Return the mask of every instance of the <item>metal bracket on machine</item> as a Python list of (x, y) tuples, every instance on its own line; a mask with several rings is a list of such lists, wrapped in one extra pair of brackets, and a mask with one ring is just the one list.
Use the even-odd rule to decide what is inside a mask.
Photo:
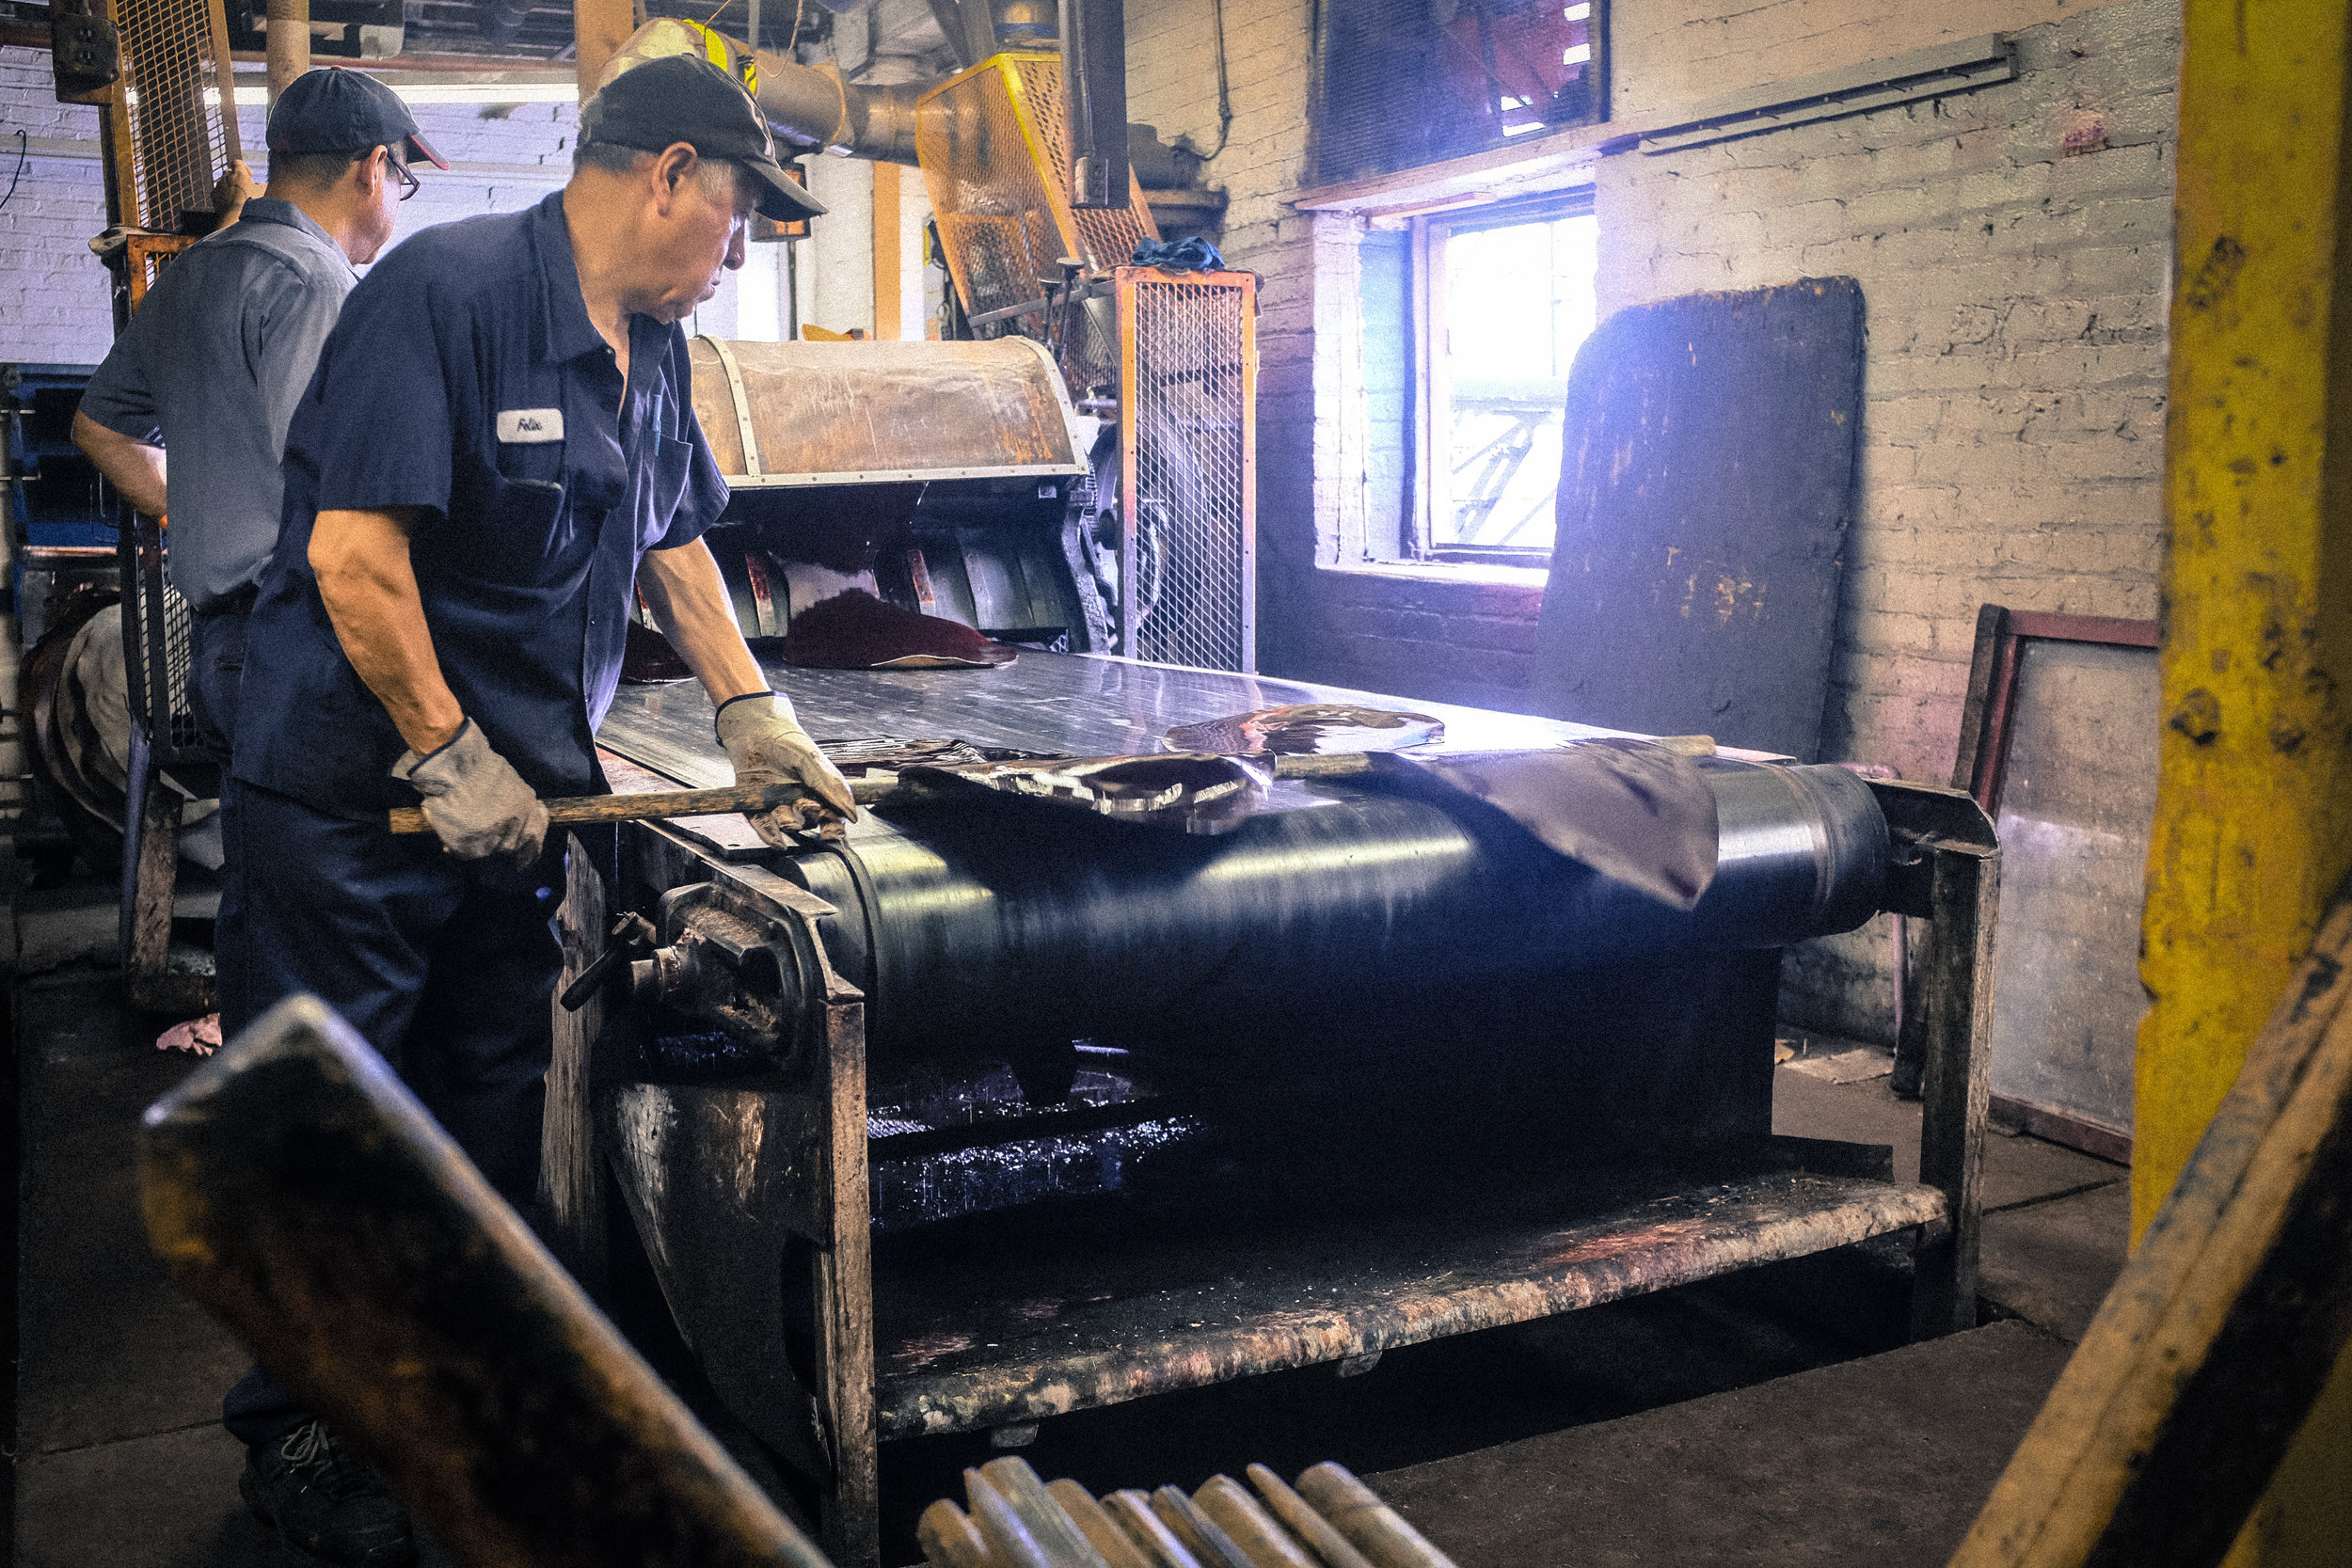
[[(657, 1276), (682, 1332), (729, 1410), (820, 1490), (820, 1535), (829, 1556), (844, 1568), (880, 1568), (864, 995), (832, 967), (819, 924), (835, 916), (834, 906), (777, 878), (763, 878), (759, 898), (724, 878), (672, 890), (656, 909), (663, 947), (632, 965), (632, 989), (647, 988), (733, 1032), (771, 1028), (778, 1046), (777, 1079), (713, 1085), (626, 1085), (603, 1102), (603, 1144), (640, 1235), (675, 1242), (649, 1249)], [(746, 1269), (741, 1259), (764, 1252), (775, 1266)]]

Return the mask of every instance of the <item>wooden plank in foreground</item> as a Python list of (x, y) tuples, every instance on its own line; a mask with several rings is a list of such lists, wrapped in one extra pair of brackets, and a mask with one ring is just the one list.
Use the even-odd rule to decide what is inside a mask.
[(2352, 903), (2337, 904), (2188, 1165), (2109, 1294), (1952, 1563), (1952, 1568), (2189, 1568), (2221, 1562), (2324, 1386), (2352, 1331)]
[(610, 1325), (374, 1052), (315, 997), (282, 1002), (147, 1113), (138, 1159), (150, 1238), (178, 1276), (332, 1428), (374, 1461), (422, 1524), (460, 1560), (479, 1564), (694, 1568), (826, 1568), (826, 1560), (769, 1501)]

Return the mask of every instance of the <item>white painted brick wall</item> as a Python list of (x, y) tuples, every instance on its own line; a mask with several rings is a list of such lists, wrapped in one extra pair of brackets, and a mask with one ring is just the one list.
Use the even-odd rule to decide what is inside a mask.
[[(1861, 511), (1849, 553), (1823, 754), (1894, 765), (1911, 779), (1948, 779), (1978, 605), (2139, 617), (2154, 614), (2178, 0), (1949, 0), (1933, 8), (1903, 0), (1615, 0), (1616, 118), (1668, 116), (1677, 105), (1994, 30), (2019, 29), (2020, 80), (1936, 101), (1660, 157), (1621, 154), (1598, 166), (1603, 308), (1843, 272), (1862, 280), (1869, 321)], [(1231, 193), (1226, 255), (1264, 276), (1261, 445), (1262, 664), (1271, 673), (1508, 707), (1521, 701), (1536, 594), (1531, 588), (1328, 569), (1350, 560), (1361, 478), (1344, 468), (1360, 415), (1353, 262), (1343, 220), (1282, 214), (1282, 197), (1306, 184), (1307, 10), (1286, 0), (1227, 0), (1235, 122), (1231, 142), (1205, 175)], [(1129, 0), (1134, 116), (1207, 149), (1216, 138), (1214, 62), (1206, 0)], [(1792, 966), (1784, 1001), (1797, 1021), (1886, 1038), (1892, 1023), (1884, 923), (1809, 946)], [(2065, 157), (2063, 136), (2095, 120), (2110, 137), (2105, 150)]]
[[(1892, 764), (1911, 778), (1948, 778), (1978, 604), (2143, 618), (2155, 612), (2177, 0), (2128, 0), (2020, 33), (2018, 80), (1951, 97), (1665, 156), (1611, 158), (1597, 171), (1604, 310), (1697, 291), (1753, 287), (1805, 276), (1850, 274), (1862, 281), (1868, 320), (1861, 514), (1849, 546), (1826, 754)], [(2066, 157), (2064, 133), (2091, 119), (2106, 124), (2109, 147)]]
[[(56, 103), (47, 51), (0, 47), (0, 192), (17, 168), (18, 130), (29, 149), (15, 193), (0, 210), (0, 361), (95, 364), (113, 337), (104, 272), (86, 244), (105, 226), (103, 175), (98, 158), (99, 109)], [(448, 174), (421, 168), (423, 189), (401, 210), (399, 235), (465, 215), (527, 207), (562, 183), (568, 172), (577, 111), (569, 104), (526, 104), (494, 119), (473, 105), (420, 105), (414, 111), (424, 137), (457, 167)], [(262, 109), (241, 109), (240, 133), (259, 178), (266, 178)]]

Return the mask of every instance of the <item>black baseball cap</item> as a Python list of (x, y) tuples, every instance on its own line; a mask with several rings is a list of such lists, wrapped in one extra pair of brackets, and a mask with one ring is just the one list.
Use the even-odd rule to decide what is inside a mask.
[(306, 72), (286, 87), (271, 109), (266, 129), (266, 145), (272, 152), (307, 153), (358, 153), (378, 146), (406, 145), (410, 158), (421, 157), (445, 171), (449, 166), (421, 137), (407, 107), (390, 88), (361, 72), (327, 66)]
[(755, 207), (762, 215), (784, 223), (824, 213), (828, 210), (785, 171), (775, 158), (774, 142), (764, 117), (740, 85), (707, 61), (684, 54), (660, 56), (630, 67), (606, 84), (582, 106), (580, 135), (582, 145), (601, 144), (658, 152), (683, 141), (703, 157), (736, 163), (755, 174), (763, 183)]

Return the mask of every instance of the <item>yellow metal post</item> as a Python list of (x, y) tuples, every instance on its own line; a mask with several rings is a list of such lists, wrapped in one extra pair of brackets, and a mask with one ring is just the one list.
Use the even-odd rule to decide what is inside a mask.
[[(2172, 1187), (2313, 936), (2331, 893), (2352, 868), (2352, 290), (2339, 286), (2352, 209), (2344, 139), (2352, 12), (2339, 0), (2187, 0), (2181, 93), (2167, 490), (2161, 788), (2151, 857), (2142, 971), (2154, 1001), (2139, 1035), (2133, 1181), (2136, 1239)], [(2229, 1560), (2242, 1568), (2344, 1562), (2352, 1532), (2352, 1374), (2342, 1368)]]

